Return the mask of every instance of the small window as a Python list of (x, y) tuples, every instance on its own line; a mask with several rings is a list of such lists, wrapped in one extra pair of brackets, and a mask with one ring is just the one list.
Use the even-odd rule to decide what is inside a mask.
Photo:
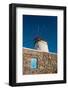
[(37, 67), (37, 58), (32, 58), (31, 61), (31, 67), (32, 69), (36, 69)]

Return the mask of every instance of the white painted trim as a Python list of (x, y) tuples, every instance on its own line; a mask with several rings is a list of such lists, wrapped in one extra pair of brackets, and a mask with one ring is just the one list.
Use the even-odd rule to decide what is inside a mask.
[[(45, 51), (33, 49), (29, 48), (23, 47), (23, 49), (26, 49), (38, 52), (45, 52)], [(51, 54), (56, 54), (57, 56), (57, 53), (50, 52), (46, 52), (46, 53)]]

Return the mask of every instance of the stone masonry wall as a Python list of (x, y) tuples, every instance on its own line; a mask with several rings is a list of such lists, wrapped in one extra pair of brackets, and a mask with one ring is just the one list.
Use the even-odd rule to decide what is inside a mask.
[[(57, 73), (57, 55), (55, 54), (51, 54), (50, 52), (50, 54), (46, 52), (41, 52), (29, 49), (25, 49), (24, 47), (23, 52), (23, 66), (22, 64), (23, 68), (22, 66), (23, 70), (23, 74), (25, 75), (34, 74), (46, 74), (53, 73)], [(31, 66), (31, 58), (34, 58), (32, 57), (37, 58), (38, 62), (38, 66), (37, 64), (38, 67), (36, 69), (32, 69)]]

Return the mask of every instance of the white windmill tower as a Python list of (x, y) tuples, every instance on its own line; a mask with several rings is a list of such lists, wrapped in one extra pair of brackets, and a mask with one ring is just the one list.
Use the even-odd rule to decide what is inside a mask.
[(48, 45), (48, 43), (39, 37), (36, 37), (35, 40), (35, 49), (47, 52), (49, 52)]

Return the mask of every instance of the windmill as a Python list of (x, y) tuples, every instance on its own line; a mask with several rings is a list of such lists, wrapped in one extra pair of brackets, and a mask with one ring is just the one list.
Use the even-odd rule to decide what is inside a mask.
[[(37, 34), (34, 38), (34, 39), (31, 38), (28, 43), (26, 40), (24, 43), (27, 43), (25, 44), (30, 45), (34, 40), (34, 47), (33, 45), (34, 49), (39, 50), (46, 52), (49, 52), (48, 45), (48, 43), (44, 40), (42, 39), (42, 35), (39, 34), (41, 33), (40, 30), (39, 25), (36, 26), (38, 26), (37, 33)], [(34, 30), (35, 30), (35, 29), (34, 28)]]
[[(34, 39), (35, 44), (34, 47), (36, 50), (41, 50), (42, 51), (49, 52), (48, 45), (48, 43), (44, 40), (43, 40), (41, 36), (37, 35)], [(39, 24), (38, 27), (38, 34), (40, 32), (39, 28)]]

